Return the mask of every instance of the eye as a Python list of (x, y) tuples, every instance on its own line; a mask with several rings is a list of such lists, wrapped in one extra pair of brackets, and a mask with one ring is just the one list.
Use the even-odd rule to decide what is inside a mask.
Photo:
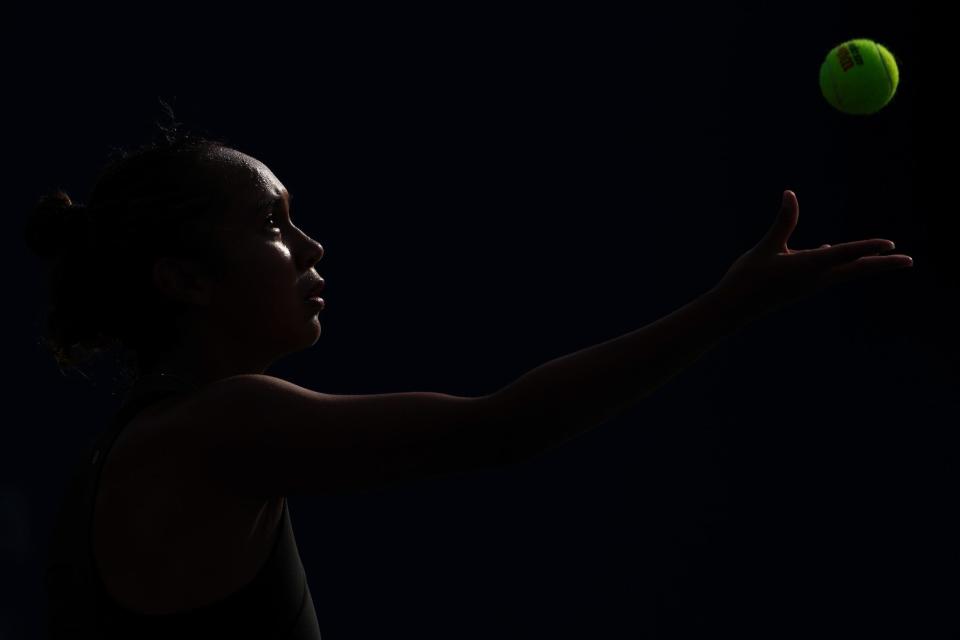
[(270, 224), (271, 228), (276, 228), (279, 232), (280, 225), (276, 221), (276, 214), (272, 212), (267, 215), (265, 219), (266, 223), (274, 222)]

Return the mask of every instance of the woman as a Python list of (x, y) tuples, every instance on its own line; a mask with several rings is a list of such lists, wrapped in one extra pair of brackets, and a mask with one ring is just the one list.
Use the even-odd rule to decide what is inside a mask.
[(320, 336), (318, 292), (324, 282), (313, 269), (324, 253), (321, 245), (298, 229), (290, 214), (290, 193), (263, 163), (220, 142), (178, 133), (116, 161), (100, 175), (86, 207), (76, 206), (62, 191), (41, 200), (26, 230), (31, 248), (48, 259), (52, 302), (46, 339), (59, 363), (69, 364), (115, 345), (126, 351), (134, 383), (112, 425), (79, 462), (52, 540), (47, 575), (52, 637), (69, 637), (67, 629), (87, 630), (111, 637), (320, 637), (317, 620), (289, 520), (285, 496), (341, 493), (450, 473), (520, 463), (619, 414), (685, 368), (719, 340), (753, 320), (835, 283), (913, 264), (907, 255), (880, 256), (893, 243), (877, 239), (796, 251), (786, 245), (799, 217), (796, 196), (788, 190), (773, 228), (758, 244), (740, 257), (711, 291), (651, 325), (539, 366), (495, 394), (474, 399), (437, 393), (333, 395), (312, 391), (264, 373), (281, 356), (311, 346)]
[[(325, 283), (313, 269), (324, 253), (321, 245), (298, 229), (290, 217), (290, 194), (265, 165), (216, 141), (174, 132), (161, 141), (124, 155), (101, 173), (87, 207), (76, 205), (62, 191), (41, 200), (26, 230), (31, 248), (48, 260), (51, 303), (46, 340), (61, 365), (72, 365), (117, 343), (128, 350), (129, 375), (135, 380), (111, 429), (101, 436), (77, 467), (52, 543), (47, 573), (50, 637), (82, 637), (81, 630), (102, 637), (146, 638), (229, 637), (319, 638), (317, 620), (282, 495), (252, 498), (222, 493), (189, 474), (179, 453), (166, 451), (157, 439), (211, 382), (241, 374), (262, 373), (280, 356), (313, 345), (321, 333), (317, 315), (324, 305), (313, 297)], [(176, 449), (189, 449), (192, 436), (179, 422)]]

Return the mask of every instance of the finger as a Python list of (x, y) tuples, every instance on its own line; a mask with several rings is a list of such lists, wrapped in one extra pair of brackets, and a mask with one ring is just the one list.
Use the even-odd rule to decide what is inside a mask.
[(874, 255), (893, 248), (892, 242), (882, 239), (871, 239), (839, 244), (832, 246), (827, 246), (803, 252), (803, 257), (822, 267), (828, 267), (832, 265), (838, 265), (852, 261), (862, 257)]
[(904, 255), (893, 255), (889, 256), (872, 256), (862, 257), (855, 261), (835, 267), (828, 272), (827, 277), (832, 283), (844, 282), (854, 279), (892, 270), (912, 266), (912, 258)]
[[(790, 249), (791, 253), (807, 253), (811, 251), (816, 251), (817, 249), (802, 249), (796, 250)], [(820, 249), (827, 248), (831, 246), (830, 244), (822, 244), (818, 249)]]

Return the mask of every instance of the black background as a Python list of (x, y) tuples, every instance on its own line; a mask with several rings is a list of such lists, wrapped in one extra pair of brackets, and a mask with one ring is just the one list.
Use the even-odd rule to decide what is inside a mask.
[[(290, 499), (292, 517), (324, 638), (689, 637), (727, 633), (742, 637), (947, 637), (955, 595), (955, 444), (951, 409), (956, 407), (955, 272), (937, 209), (915, 202), (915, 132), (935, 129), (917, 96), (922, 72), (909, 4), (886, 10), (812, 1), (769, 9), (670, 5), (628, 14), (596, 9), (446, 13), (425, 9), (302, 17), (265, 6), (244, 17), (121, 17), (81, 28), (68, 14), (30, 20), (31, 36), (9, 50), (16, 96), (6, 103), (8, 205), (16, 223), (38, 196), (60, 186), (83, 203), (110, 145), (132, 147), (151, 137), (163, 98), (185, 124), (206, 129), (267, 164), (295, 197), (293, 216), (327, 251), (316, 269), (327, 281), (321, 339), (312, 349), (288, 357), (267, 372), (326, 393), (443, 392), (470, 396), (491, 393), (542, 363), (653, 322), (704, 293), (773, 223), (784, 188), (798, 194), (800, 217), (791, 248), (888, 237), (916, 266), (838, 287), (766, 318), (728, 339), (624, 415), (533, 462), (502, 472), (466, 474), (353, 496)], [(35, 341), (43, 315), (39, 271), (21, 243), (7, 253), (11, 372), (7, 403), (18, 420), (7, 422), (2, 472), (3, 572), (0, 637), (38, 637), (43, 627), (42, 561), (69, 464), (116, 410), (107, 368), (96, 386), (79, 376), (63, 377)], [(820, 62), (834, 45), (857, 36), (875, 39), (893, 51), (901, 68), (898, 94), (884, 110), (870, 117), (844, 116), (825, 103), (817, 83)]]

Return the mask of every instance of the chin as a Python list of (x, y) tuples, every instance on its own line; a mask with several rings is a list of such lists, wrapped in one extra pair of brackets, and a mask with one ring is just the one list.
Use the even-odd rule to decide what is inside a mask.
[(311, 318), (310, 325), (313, 329), (312, 336), (312, 341), (309, 346), (313, 346), (318, 340), (322, 332), (322, 327), (319, 319), (316, 313)]

